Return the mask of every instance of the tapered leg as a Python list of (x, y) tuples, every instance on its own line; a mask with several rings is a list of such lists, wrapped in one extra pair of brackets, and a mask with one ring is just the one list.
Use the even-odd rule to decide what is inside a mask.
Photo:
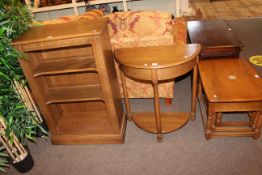
[(129, 102), (127, 89), (126, 84), (125, 77), (122, 71), (120, 71), (120, 74), (122, 83), (123, 91), (125, 102), (125, 106), (127, 114), (127, 117), (129, 121), (132, 121), (132, 117), (130, 104)]
[(152, 69), (152, 79), (154, 94), (154, 100), (155, 116), (156, 122), (157, 136), (157, 140), (158, 142), (162, 142), (162, 127), (161, 123), (160, 106), (159, 101), (158, 86), (158, 82), (157, 71), (156, 69)]

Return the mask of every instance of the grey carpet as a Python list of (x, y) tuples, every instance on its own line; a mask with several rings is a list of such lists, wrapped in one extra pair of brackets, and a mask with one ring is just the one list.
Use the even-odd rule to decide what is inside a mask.
[[(29, 144), (30, 150), (35, 162), (34, 168), (26, 174), (31, 175), (136, 175), (134, 174), (142, 175), (199, 175), (262, 175), (262, 138), (255, 140), (246, 137), (234, 138), (224, 138), (205, 140), (202, 122), (198, 108), (196, 121), (190, 121), (182, 128), (175, 132), (164, 135), (163, 143), (157, 143), (155, 135), (143, 131), (137, 127), (131, 121), (127, 123), (125, 144), (119, 145), (52, 145), (49, 140), (38, 139), (36, 144)], [(258, 19), (254, 19), (233, 21), (228, 22), (245, 46), (240, 56), (246, 58), (254, 54), (261, 54), (262, 48), (262, 41), (261, 37), (262, 25), (262, 18)], [(172, 106), (165, 107), (162, 100), (162, 110), (167, 111), (177, 110), (186, 111), (190, 109), (190, 77), (186, 76), (177, 82), (175, 88), (175, 98)], [(136, 111), (153, 110), (153, 100), (132, 100), (132, 109)], [(19, 174), (12, 166), (8, 170), (8, 174)]]

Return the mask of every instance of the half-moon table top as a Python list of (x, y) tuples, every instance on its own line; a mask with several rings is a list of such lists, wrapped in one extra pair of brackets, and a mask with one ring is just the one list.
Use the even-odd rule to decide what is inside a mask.
[(123, 65), (127, 67), (135, 68), (148, 69), (165, 68), (179, 65), (187, 62), (197, 57), (200, 51), (201, 47), (201, 45), (197, 44), (187, 44), (185, 45), (170, 45), (152, 46), (140, 47), (126, 48), (116, 49), (115, 52), (115, 58), (118, 63)]

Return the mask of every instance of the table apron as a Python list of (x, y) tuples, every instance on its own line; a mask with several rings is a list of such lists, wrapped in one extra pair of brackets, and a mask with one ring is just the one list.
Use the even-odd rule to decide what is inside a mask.
[(158, 82), (159, 81), (168, 80), (173, 79), (177, 77), (185, 74), (191, 70), (193, 69), (197, 62), (197, 58), (196, 58), (182, 64), (164, 68), (159, 68), (145, 69), (129, 67), (122, 65), (120, 65), (120, 68), (127, 77), (130, 77), (138, 80), (151, 81), (152, 81), (152, 76), (151, 72), (153, 69), (157, 69)]
[(217, 102), (218, 103), (213, 102), (209, 102), (208, 104), (208, 108), (211, 108), (212, 111), (217, 112), (233, 112), (250, 111), (261, 111), (262, 109), (262, 101), (258, 101), (260, 102), (223, 102), (225, 103)]
[(203, 47), (200, 54), (201, 59), (210, 58), (220, 57), (237, 58), (239, 57), (239, 53), (241, 49), (241, 46), (233, 46), (229, 47), (213, 47), (215, 48), (209, 47)]

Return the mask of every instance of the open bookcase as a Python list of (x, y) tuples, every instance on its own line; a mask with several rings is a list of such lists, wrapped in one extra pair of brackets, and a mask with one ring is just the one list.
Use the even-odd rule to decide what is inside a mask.
[(126, 121), (124, 116), (114, 64), (107, 28), (107, 18), (100, 18), (93, 20), (80, 20), (75, 22), (37, 27), (31, 29), (13, 42), (13, 45), (19, 50), (25, 53), (25, 58), (19, 60), (34, 95), (40, 108), (43, 113), (51, 133), (51, 139), (54, 144), (119, 143), (123, 143), (125, 126)]

